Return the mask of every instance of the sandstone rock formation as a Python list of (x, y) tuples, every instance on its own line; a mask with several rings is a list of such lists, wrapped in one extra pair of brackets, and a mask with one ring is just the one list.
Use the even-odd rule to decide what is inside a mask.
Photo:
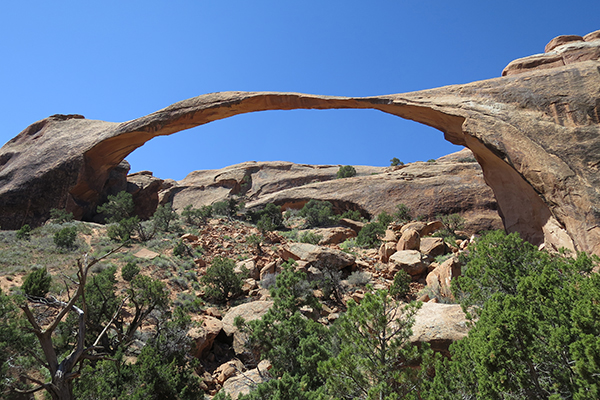
[(233, 342), (232, 347), (236, 354), (242, 354), (246, 351), (245, 344), (247, 339), (247, 335), (239, 331), (235, 325), (234, 321), (238, 316), (243, 318), (246, 322), (259, 319), (264, 315), (273, 304), (273, 301), (252, 301), (254, 302), (247, 303), (231, 308), (225, 315), (222, 320), (223, 328), (223, 332), (228, 336), (233, 337)]
[(259, 384), (272, 379), (268, 371), (271, 367), (269, 360), (262, 360), (256, 368), (240, 374), (224, 382), (223, 389), (224, 391), (231, 396), (232, 400), (236, 400), (241, 395), (246, 395)]
[(154, 195), (171, 202), (176, 210), (180, 211), (190, 203), (196, 208), (223, 200), (232, 195), (244, 195), (247, 209), (264, 207), (267, 203), (275, 203), (285, 209), (300, 209), (310, 199), (326, 200), (332, 203), (337, 214), (349, 210), (359, 210), (364, 217), (370, 218), (384, 211), (393, 213), (397, 204), (405, 204), (417, 215), (432, 217), (438, 214), (447, 214), (460, 211), (467, 220), (466, 230), (473, 233), (488, 229), (499, 229), (501, 225), (492, 191), (484, 182), (481, 170), (470, 150), (466, 149), (451, 157), (445, 157), (434, 163), (419, 162), (397, 167), (378, 167), (356, 166), (357, 176), (349, 179), (335, 179), (339, 166), (327, 165), (305, 165), (286, 162), (248, 162), (231, 166), (218, 170), (194, 171), (183, 180)]
[[(237, 114), (266, 110), (357, 108), (371, 108), (426, 124), (442, 131), (447, 141), (470, 148), (482, 168), (485, 180), (493, 190), (506, 230), (520, 232), (523, 237), (534, 244), (545, 244), (549, 248), (565, 247), (600, 254), (600, 144), (600, 65), (595, 48), (600, 44), (597, 33), (587, 36), (590, 41), (566, 43), (551, 50), (563, 58), (563, 62), (546, 62), (544, 67), (489, 80), (409, 93), (360, 98), (322, 96), (293, 93), (258, 92), (230, 92), (207, 94), (180, 102), (141, 118), (121, 123), (87, 120), (79, 116), (53, 116), (31, 125), (0, 149), (0, 227), (18, 229), (23, 223), (38, 224), (47, 218), (51, 207), (65, 207), (79, 218), (92, 218), (97, 205), (111, 188), (111, 174), (129, 153), (154, 137), (173, 133)], [(567, 46), (581, 46), (582, 52)]]
[(412, 328), (413, 333), (410, 339), (412, 343), (429, 343), (434, 351), (440, 352), (446, 356), (450, 356), (449, 349), (450, 344), (467, 336), (469, 329), (468, 322), (464, 313), (460, 305), (456, 304), (444, 304), (428, 302), (424, 304), (415, 316), (415, 323)]
[(341, 269), (352, 265), (355, 261), (355, 256), (336, 249), (304, 243), (291, 243), (281, 251), (281, 258), (284, 260), (293, 259), (297, 261), (300, 260), (305, 262), (309, 265), (314, 266), (318, 268), (325, 265), (332, 268)]
[(583, 37), (576, 35), (565, 35), (559, 36), (551, 40), (545, 47), (544, 54), (534, 55), (515, 60), (508, 64), (501, 74), (504, 76), (517, 74), (534, 69), (542, 69), (553, 68), (589, 60), (596, 60), (600, 59), (600, 29)]

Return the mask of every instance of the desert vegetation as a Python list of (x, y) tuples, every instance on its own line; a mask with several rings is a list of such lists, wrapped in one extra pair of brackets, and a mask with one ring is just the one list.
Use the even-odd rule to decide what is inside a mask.
[[(467, 241), (461, 215), (440, 215), (430, 221), (415, 221), (412, 210), (402, 204), (367, 221), (357, 210), (334, 215), (332, 203), (312, 200), (300, 210), (284, 212), (272, 203), (259, 210), (244, 210), (241, 199), (228, 200), (199, 208), (186, 207), (179, 216), (169, 204), (160, 206), (147, 222), (132, 214), (131, 196), (119, 193), (98, 209), (106, 216), (107, 225), (74, 221), (66, 212), (54, 211), (51, 220), (43, 227), (0, 232), (0, 365), (2, 398), (10, 399), (43, 391), (51, 399), (199, 399), (209, 395), (221, 400), (233, 396), (239, 399), (511, 399), (597, 399), (600, 368), (600, 328), (596, 317), (600, 312), (600, 280), (594, 271), (599, 259), (584, 254), (552, 253), (540, 250), (512, 234), (494, 231)], [(430, 300), (461, 305), (470, 321), (470, 332), (443, 353), (411, 338), (419, 310)], [(448, 289), (433, 286), (427, 274), (450, 262), (463, 270)], [(390, 242), (397, 253), (420, 254), (419, 268), (387, 261)], [(260, 315), (240, 314), (225, 328), (231, 312), (255, 303), (268, 305)], [(426, 253), (411, 241), (415, 238), (438, 245), (439, 252)], [(241, 393), (231, 381), (259, 370), (257, 379), (246, 379)], [(361, 227), (358, 233), (343, 225), (345, 217)]]

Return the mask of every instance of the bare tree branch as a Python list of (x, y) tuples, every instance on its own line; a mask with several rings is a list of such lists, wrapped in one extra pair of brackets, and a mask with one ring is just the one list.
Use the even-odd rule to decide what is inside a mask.
[(97, 345), (99, 341), (106, 332), (110, 326), (112, 324), (119, 314), (121, 309), (125, 303), (129, 298), (129, 296), (126, 296), (122, 301), (120, 305), (116, 311), (115, 312), (112, 318), (106, 325), (102, 331), (96, 339), (93, 345), (94, 347), (97, 346)]

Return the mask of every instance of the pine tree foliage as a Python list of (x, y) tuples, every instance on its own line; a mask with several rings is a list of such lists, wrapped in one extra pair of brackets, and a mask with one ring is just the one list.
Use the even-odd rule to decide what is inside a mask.
[[(430, 398), (523, 399), (587, 399), (598, 398), (600, 369), (600, 325), (597, 321), (600, 314), (600, 280), (597, 273), (590, 273), (599, 260), (581, 253), (573, 257), (543, 252), (521, 240), (516, 234), (506, 235), (500, 231), (483, 237), (470, 249), (464, 276), (456, 281), (453, 289), (467, 309), (479, 317), (468, 337), (451, 346), (452, 360), (437, 368), (438, 374), (432, 385)], [(450, 389), (441, 398), (444, 387)]]
[(387, 291), (381, 290), (374, 293), (367, 293), (359, 305), (349, 300), (347, 313), (339, 320), (335, 330), (339, 344), (339, 354), (320, 364), (319, 372), (328, 378), (326, 384), (329, 394), (341, 399), (418, 399), (421, 381), (426, 370), (427, 361), (431, 353), (425, 346), (422, 350), (410, 343), (411, 328), (414, 323), (414, 317), (421, 304), (413, 303), (401, 306), (391, 298)]

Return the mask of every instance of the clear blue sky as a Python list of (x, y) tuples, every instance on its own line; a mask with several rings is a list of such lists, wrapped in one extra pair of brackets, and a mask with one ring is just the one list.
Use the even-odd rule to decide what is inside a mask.
[[(558, 34), (585, 34), (600, 28), (600, 0), (576, 1), (401, 1), (240, 1), (171, 0), (167, 1), (20, 1), (4, 2), (0, 11), (0, 120), (0, 143), (5, 143), (31, 123), (57, 113), (79, 113), (87, 118), (118, 122), (136, 118), (187, 98), (215, 91), (289, 91), (330, 95), (363, 96), (398, 93), (498, 77), (506, 64), (516, 58), (542, 52), (546, 43)], [(441, 132), (373, 110), (304, 110), (264, 112), (237, 116), (149, 142), (128, 157), (133, 171), (150, 170), (162, 178), (181, 179), (192, 170), (218, 168), (249, 160), (263, 161), (280, 160), (316, 164), (387, 165), (393, 156), (407, 162), (435, 158), (458, 149), (444, 140)]]

